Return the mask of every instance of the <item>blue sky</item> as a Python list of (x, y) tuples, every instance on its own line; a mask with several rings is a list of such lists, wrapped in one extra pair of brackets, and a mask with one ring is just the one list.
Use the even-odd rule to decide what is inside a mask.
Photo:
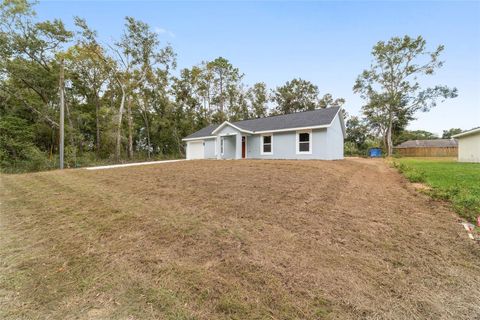
[(72, 26), (73, 17), (77, 15), (86, 19), (89, 24), (98, 31), (103, 42), (110, 42), (120, 37), (125, 16), (132, 16), (148, 23), (157, 30), (162, 41), (171, 43), (177, 55), (178, 69), (191, 66), (221, 56), (228, 59), (245, 74), (244, 80), (248, 85), (261, 81), (266, 82), (269, 88), (274, 88), (295, 77), (301, 77), (318, 85), (321, 93), (332, 93), (334, 97), (344, 97), (347, 101), (345, 109), (351, 114), (358, 114), (362, 103), (360, 97), (352, 93), (352, 86), (358, 74), (371, 63), (371, 47), (379, 40), (385, 40), (397, 35), (423, 36), (431, 49), (440, 44), (445, 44), (443, 59), (447, 63), (435, 75), (423, 81), (425, 85), (445, 84), (459, 89), (459, 97), (440, 104), (428, 113), (420, 113), (417, 120), (410, 125), (409, 129), (422, 129), (438, 133), (445, 129), (456, 127), (467, 129), (480, 125), (480, 2), (390, 2), (317, 2), (313, 1), (303, 2), (267, 1), (263, 2), (229, 1), (194, 2), (126, 1), (41, 1), (35, 8), (40, 19), (61, 18), (68, 26)]

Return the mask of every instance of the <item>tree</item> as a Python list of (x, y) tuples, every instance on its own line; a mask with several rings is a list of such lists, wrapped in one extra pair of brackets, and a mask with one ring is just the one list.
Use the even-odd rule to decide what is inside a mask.
[(247, 97), (247, 93), (243, 85), (235, 86), (231, 85), (228, 89), (228, 99), (229, 103), (228, 114), (228, 120), (232, 122), (249, 119), (250, 117), (249, 107)]
[(308, 81), (302, 79), (298, 79), (294, 79), (286, 82), (285, 85), (278, 87), (273, 92), (272, 101), (276, 103), (276, 112), (279, 114), (287, 114), (296, 112), (313, 110), (317, 107), (319, 91), (317, 86)]
[[(66, 29), (60, 20), (36, 22), (34, 12), (30, 3), (22, 0), (16, 1), (4, 1), (0, 3), (0, 95), (3, 103), (1, 110), (1, 116), (12, 120), (20, 118), (27, 121), (28, 126), (38, 131), (34, 134), (37, 144), (45, 149), (54, 150), (56, 146), (56, 138), (59, 126), (57, 120), (58, 110), (58, 87), (59, 65), (57, 58), (62, 52), (64, 47), (71, 39), (72, 33)], [(21, 122), (16, 121), (14, 126)], [(5, 123), (5, 128), (10, 127)]]
[[(216, 111), (213, 115), (215, 122), (221, 122), (227, 119), (227, 115), (233, 113), (238, 106), (236, 102), (237, 95), (240, 91), (239, 86), (243, 77), (238, 68), (235, 68), (227, 59), (220, 57), (210, 62), (206, 62), (204, 75), (205, 89), (208, 96), (209, 103), (216, 105)], [(228, 110), (226, 110), (226, 102), (228, 102)]]
[(273, 91), (271, 100), (276, 103), (275, 113), (280, 114), (286, 114), (295, 112), (308, 111), (314, 110), (320, 108), (335, 107), (337, 106), (342, 107), (346, 100), (342, 98), (333, 99), (332, 95), (328, 93), (321, 98), (319, 98), (319, 90), (317, 86), (310, 82), (302, 79), (294, 79), (290, 81), (287, 81), (285, 85), (278, 87)]
[(319, 108), (336, 107), (341, 107), (345, 104), (345, 100), (346, 99), (342, 98), (333, 99), (333, 96), (331, 94), (327, 93), (319, 100), (318, 104)]
[(448, 130), (443, 130), (442, 139), (449, 139), (453, 137), (451, 136), (458, 134), (462, 132), (462, 129), (458, 128), (452, 128)]
[(153, 71), (155, 65), (160, 64), (164, 65), (167, 70), (171, 67), (175, 67), (175, 55), (171, 47), (167, 46), (159, 50), (158, 48), (159, 44), (158, 34), (152, 31), (149, 25), (130, 17), (126, 17), (125, 30), (121, 39), (112, 48), (117, 58), (117, 68), (113, 70), (115, 79), (121, 91), (120, 107), (118, 112), (115, 156), (118, 160), (120, 156), (122, 120), (126, 103), (127, 109), (128, 135), (128, 157), (133, 158), (133, 122), (131, 106), (132, 106), (131, 95), (133, 90), (142, 84)]
[(256, 118), (265, 117), (268, 113), (268, 106), (269, 96), (266, 85), (264, 82), (254, 83), (253, 87), (249, 88), (247, 94), (247, 99), (249, 100), (252, 117)]
[(106, 56), (103, 48), (96, 40), (97, 33), (88, 27), (86, 21), (76, 16), (75, 21), (76, 26), (80, 28), (78, 35), (81, 37), (77, 40), (77, 44), (69, 48), (65, 57), (67, 62), (67, 69), (70, 75), (69, 76), (74, 83), (74, 88), (84, 97), (89, 104), (95, 107), (95, 150), (98, 156), (101, 147), (100, 128), (100, 119), (101, 97), (105, 84), (107, 84), (110, 78), (110, 74), (109, 70), (113, 68), (114, 62), (112, 59)]
[(191, 132), (207, 125), (210, 123), (211, 114), (208, 90), (204, 81), (204, 69), (197, 66), (195, 66), (190, 69), (186, 68), (181, 70), (179, 77), (173, 79), (172, 93), (175, 98), (178, 110), (189, 118), (187, 131)]
[(437, 100), (457, 97), (457, 89), (438, 85), (431, 88), (422, 88), (418, 77), (433, 75), (436, 70), (442, 67), (443, 62), (439, 60), (440, 55), (444, 48), (441, 44), (436, 50), (431, 52), (426, 49), (426, 41), (419, 35), (416, 39), (405, 35), (403, 38), (394, 37), (387, 41), (380, 41), (373, 47), (372, 54), (374, 59), (371, 67), (358, 76), (353, 89), (355, 93), (359, 93), (367, 102), (362, 108), (366, 117), (371, 117), (370, 121), (376, 123), (378, 128), (382, 133), (388, 154), (392, 155), (393, 149), (392, 136), (395, 124), (405, 127), (414, 117), (415, 113), (419, 111), (426, 112), (436, 105)]
[(365, 142), (371, 137), (369, 128), (367, 124), (356, 116), (351, 116), (346, 123), (346, 137), (345, 141), (353, 143), (358, 151), (365, 149)]
[(183, 69), (180, 73), (180, 77), (174, 79), (173, 92), (177, 102), (188, 108), (191, 116), (195, 117), (199, 124), (219, 123), (228, 119), (233, 121), (248, 118), (249, 114), (247, 100), (248, 93), (241, 81), (243, 77), (238, 68), (236, 68), (225, 58), (220, 57), (212, 61), (203, 63), (190, 69)]
[(406, 141), (411, 140), (429, 140), (438, 139), (438, 136), (434, 133), (423, 130), (414, 130), (416, 131), (403, 130), (402, 132), (397, 135), (393, 141), (394, 145), (397, 145)]

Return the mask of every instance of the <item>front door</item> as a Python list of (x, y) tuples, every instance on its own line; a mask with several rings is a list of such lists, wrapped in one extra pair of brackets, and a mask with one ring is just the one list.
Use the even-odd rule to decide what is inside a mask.
[(242, 159), (245, 159), (246, 157), (246, 137), (244, 136), (242, 136)]

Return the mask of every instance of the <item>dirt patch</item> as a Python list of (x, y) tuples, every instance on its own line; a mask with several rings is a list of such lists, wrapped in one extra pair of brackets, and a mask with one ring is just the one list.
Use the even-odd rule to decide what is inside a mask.
[(155, 319), (407, 319), (424, 318), (447, 319), (474, 319), (480, 317), (480, 249), (468, 239), (455, 214), (442, 204), (412, 190), (400, 175), (385, 165), (382, 160), (351, 159), (342, 161), (193, 161), (101, 171), (72, 170), (23, 175), (1, 176), (1, 248), (0, 317), (5, 318), (112, 318)]
[(430, 188), (429, 186), (422, 183), (412, 183), (412, 187), (416, 190), (421, 191), (427, 191), (431, 190), (431, 186)]

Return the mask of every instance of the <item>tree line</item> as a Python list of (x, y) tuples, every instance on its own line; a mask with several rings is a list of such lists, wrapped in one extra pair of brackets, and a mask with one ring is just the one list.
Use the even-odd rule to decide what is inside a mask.
[[(181, 157), (184, 153), (183, 137), (209, 124), (263, 117), (344, 105), (344, 98), (335, 98), (329, 93), (321, 95), (318, 86), (304, 79), (295, 78), (278, 87), (269, 89), (263, 81), (249, 86), (243, 82), (244, 74), (223, 56), (177, 71), (175, 48), (161, 42), (157, 33), (147, 24), (132, 17), (126, 17), (121, 37), (110, 43), (100, 41), (97, 33), (80, 16), (74, 19), (74, 30), (68, 30), (60, 19), (41, 21), (37, 19), (32, 4), (26, 0), (3, 0), (0, 6), (0, 165), (4, 171), (38, 170), (56, 167), (58, 162), (59, 128), (59, 91), (61, 87), (65, 96), (66, 166), (73, 167), (98, 163), (157, 158)], [(427, 51), (425, 39), (405, 37), (379, 42), (373, 47), (373, 65), (359, 76), (353, 88), (365, 101), (361, 117), (347, 117), (347, 140), (350, 144), (352, 153), (362, 152), (368, 143), (381, 144), (390, 154), (396, 137), (403, 133), (417, 111), (427, 111), (435, 105), (437, 99), (455, 97), (457, 91), (444, 86), (422, 89), (418, 76), (431, 75), (444, 64), (439, 59), (442, 45), (432, 52)], [(59, 83), (60, 68), (64, 70), (65, 87)]]
[(122, 36), (112, 43), (101, 43), (97, 34), (83, 18), (75, 17), (75, 30), (67, 30), (62, 20), (38, 21), (31, 3), (27, 1), (6, 1), (0, 5), (0, 159), (2, 167), (33, 170), (56, 166), (59, 134), (59, 69), (64, 68), (65, 76), (66, 162), (69, 167), (104, 161), (121, 161), (127, 159), (178, 157), (184, 154), (183, 137), (209, 124), (228, 120), (232, 121), (344, 105), (344, 99), (334, 99), (331, 94), (320, 95), (319, 88), (311, 82), (301, 79), (293, 79), (282, 86), (269, 90), (263, 81), (248, 87), (243, 81), (244, 74), (226, 59), (222, 57), (180, 70), (176, 75), (176, 53), (170, 45), (161, 43), (158, 34), (147, 24), (132, 17), (126, 17)]

